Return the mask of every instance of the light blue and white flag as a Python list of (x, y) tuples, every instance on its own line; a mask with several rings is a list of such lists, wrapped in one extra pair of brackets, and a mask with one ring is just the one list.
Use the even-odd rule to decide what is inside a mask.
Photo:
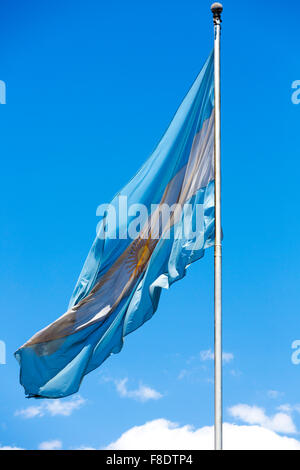
[[(98, 228), (97, 236), (91, 248), (73, 293), (67, 312), (51, 324), (36, 334), (15, 353), (21, 367), (20, 380), (28, 397), (60, 398), (77, 392), (84, 376), (102, 364), (109, 355), (120, 352), (126, 335), (135, 330), (152, 317), (157, 308), (161, 291), (183, 277), (189, 265), (203, 256), (204, 250), (214, 243), (214, 103), (213, 54), (211, 54), (178, 110), (165, 134), (155, 150), (136, 175), (115, 197)], [(124, 216), (127, 209), (137, 206), (145, 208), (144, 215), (137, 220), (129, 210), (128, 217)], [(128, 235), (136, 230), (140, 226), (139, 234), (133, 237)]]

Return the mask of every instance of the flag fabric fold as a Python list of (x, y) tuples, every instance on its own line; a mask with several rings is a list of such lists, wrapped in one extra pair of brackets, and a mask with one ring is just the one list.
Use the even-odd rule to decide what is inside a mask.
[[(99, 226), (96, 238), (89, 253), (71, 298), (67, 312), (51, 324), (36, 334), (14, 354), (20, 364), (20, 380), (28, 397), (59, 398), (77, 392), (84, 376), (103, 363), (108, 356), (121, 350), (125, 336), (135, 330), (152, 317), (157, 308), (162, 288), (166, 288), (184, 276), (188, 266), (203, 256), (205, 249), (214, 243), (214, 103), (213, 56), (212, 52), (176, 113), (169, 127), (153, 153), (136, 175), (115, 197), (111, 203), (117, 224), (116, 228), (110, 218), (105, 216)], [(137, 204), (146, 208), (148, 216), (139, 220), (140, 232), (135, 238), (128, 237), (128, 231), (136, 223), (133, 214), (124, 219), (125, 203), (127, 208)], [(171, 208), (167, 217), (162, 217), (162, 209)]]

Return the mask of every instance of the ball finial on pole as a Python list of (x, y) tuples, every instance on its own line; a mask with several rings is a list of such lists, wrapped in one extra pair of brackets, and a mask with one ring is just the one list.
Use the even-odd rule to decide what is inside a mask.
[(211, 10), (213, 14), (214, 19), (219, 19), (221, 18), (221, 14), (223, 10), (223, 5), (221, 3), (215, 2), (217, 3), (213, 3), (211, 7)]

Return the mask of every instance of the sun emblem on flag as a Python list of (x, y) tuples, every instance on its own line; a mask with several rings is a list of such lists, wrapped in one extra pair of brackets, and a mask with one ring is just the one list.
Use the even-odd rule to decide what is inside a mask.
[(126, 262), (129, 272), (135, 277), (139, 275), (142, 272), (149, 260), (156, 244), (157, 240), (152, 239), (151, 236), (147, 239), (143, 239), (139, 238), (134, 241), (128, 255)]

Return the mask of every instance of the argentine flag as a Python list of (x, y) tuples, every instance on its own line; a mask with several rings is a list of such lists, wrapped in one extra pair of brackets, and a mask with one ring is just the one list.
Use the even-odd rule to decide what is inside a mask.
[[(204, 255), (204, 250), (214, 244), (214, 61), (212, 52), (176, 113), (166, 132), (153, 153), (136, 175), (115, 197), (110, 205), (111, 212), (115, 217), (105, 214), (98, 228), (97, 235), (86, 260), (74, 290), (67, 312), (51, 324), (40, 331), (16, 351), (15, 355), (20, 365), (20, 381), (28, 397), (51, 398), (64, 397), (77, 392), (84, 376), (102, 364), (111, 354), (120, 352), (126, 335), (134, 331), (153, 316), (157, 308), (162, 288), (168, 288), (171, 284), (185, 276), (186, 268)], [(123, 202), (130, 208), (137, 204), (144, 207), (148, 215), (140, 218), (138, 224), (132, 215), (124, 218)], [(127, 233), (137, 225), (141, 227), (138, 235), (132, 238)], [(167, 217), (161, 217), (163, 207), (173, 208)]]

